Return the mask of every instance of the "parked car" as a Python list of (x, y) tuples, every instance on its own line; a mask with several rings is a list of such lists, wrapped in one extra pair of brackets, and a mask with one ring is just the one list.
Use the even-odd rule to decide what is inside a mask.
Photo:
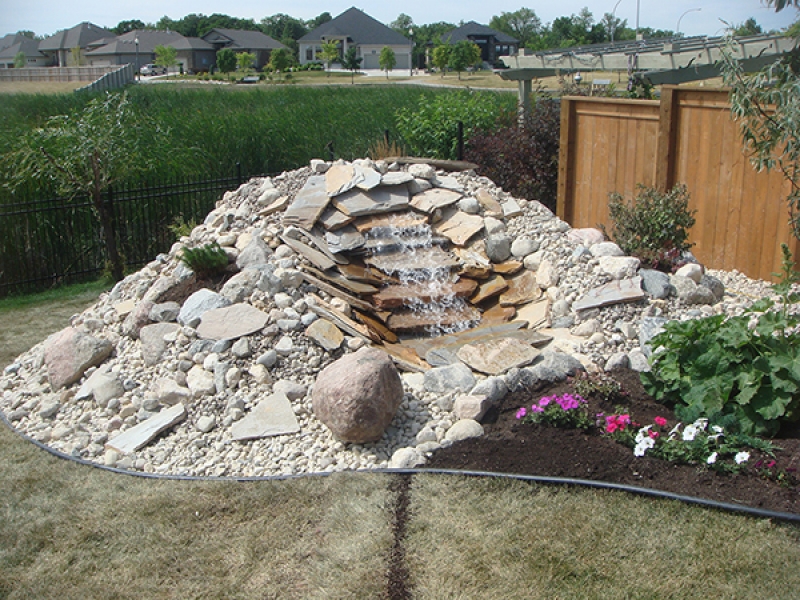
[(145, 76), (150, 75), (167, 75), (167, 68), (153, 64), (146, 64), (140, 69), (140, 73)]

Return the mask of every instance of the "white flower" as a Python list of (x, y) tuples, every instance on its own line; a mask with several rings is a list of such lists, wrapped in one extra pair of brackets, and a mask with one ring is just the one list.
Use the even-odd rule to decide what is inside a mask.
[(682, 425), (682, 423), (677, 423), (670, 431), (668, 435), (668, 439), (670, 440), (674, 439), (679, 432), (679, 430)]
[(639, 443), (645, 438), (649, 439), (648, 431), (653, 427), (649, 425), (641, 428), (638, 432), (635, 438), (635, 442)]
[(700, 431), (704, 431), (705, 430), (708, 423), (708, 419), (706, 418), (698, 418), (694, 423), (693, 425)]
[(713, 452), (707, 459), (707, 464), (711, 465), (715, 463), (717, 459), (718, 454), (717, 452)]
[(653, 448), (655, 445), (655, 440), (649, 437), (645, 437), (639, 440), (634, 449), (634, 455), (638, 457), (643, 456), (647, 450)]
[(698, 433), (698, 429), (696, 425), (692, 424), (685, 427), (682, 437), (683, 441), (693, 441)]
[(713, 424), (712, 429), (716, 434), (723, 434), (723, 430), (724, 431), (722, 427), (715, 425), (714, 426)]
[(749, 452), (743, 451), (738, 453), (737, 453), (734, 458), (736, 464), (741, 464), (748, 461), (750, 457), (750, 456)]

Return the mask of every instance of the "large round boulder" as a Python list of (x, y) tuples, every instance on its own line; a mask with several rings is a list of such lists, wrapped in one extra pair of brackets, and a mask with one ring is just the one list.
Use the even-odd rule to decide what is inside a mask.
[(319, 420), (326, 425), (337, 438), (343, 441), (357, 443), (378, 441), (391, 422), (403, 399), (402, 381), (389, 355), (383, 351), (370, 347), (364, 347), (354, 353), (345, 356), (328, 366), (318, 375), (312, 394), (313, 411)]

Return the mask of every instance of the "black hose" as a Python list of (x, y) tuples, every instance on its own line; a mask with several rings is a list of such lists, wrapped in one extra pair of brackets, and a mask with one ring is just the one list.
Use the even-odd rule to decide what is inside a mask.
[[(636, 495), (679, 501), (687, 504), (755, 517), (791, 523), (800, 525), (800, 514), (770, 510), (723, 502), (630, 485), (583, 479), (468, 470), (415, 468), (411, 469), (387, 469), (369, 469), (368, 473), (397, 474), (422, 474), (457, 475), (471, 477), (487, 477), (509, 479), (548, 485), (566, 485), (620, 491)], [(0, 419), (10, 430), (23, 439), (56, 457), (122, 475), (151, 479), (185, 481), (234, 481), (239, 482), (262, 481), (275, 481), (328, 476), (329, 472), (253, 477), (225, 477), (215, 476), (205, 477), (185, 475), (169, 475), (126, 470), (104, 465), (82, 458), (69, 455), (48, 446), (22, 433), (12, 426), (1, 410)]]

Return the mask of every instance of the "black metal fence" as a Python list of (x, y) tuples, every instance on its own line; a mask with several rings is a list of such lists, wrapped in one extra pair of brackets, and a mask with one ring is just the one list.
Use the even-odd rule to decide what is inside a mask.
[[(90, 199), (84, 195), (71, 198), (54, 197), (0, 204), (0, 296), (38, 291), (60, 284), (84, 281), (98, 277), (106, 270), (107, 258), (101, 230)], [(176, 238), (170, 227), (180, 221), (201, 223), (223, 193), (240, 185), (246, 180), (238, 167), (235, 176), (200, 181), (144, 182), (107, 190), (103, 199), (112, 210), (117, 244), (128, 268), (143, 265), (170, 248)]]

